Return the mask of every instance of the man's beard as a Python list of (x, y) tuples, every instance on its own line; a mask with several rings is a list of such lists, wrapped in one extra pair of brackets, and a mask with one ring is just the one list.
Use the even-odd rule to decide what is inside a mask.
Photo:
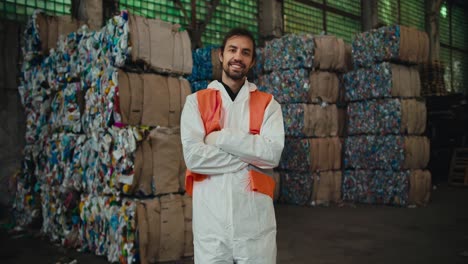
[(223, 67), (223, 70), (228, 77), (232, 79), (237, 81), (238, 80), (242, 80), (247, 74), (248, 73), (243, 71), (237, 72), (229, 71), (229, 64), (225, 67)]

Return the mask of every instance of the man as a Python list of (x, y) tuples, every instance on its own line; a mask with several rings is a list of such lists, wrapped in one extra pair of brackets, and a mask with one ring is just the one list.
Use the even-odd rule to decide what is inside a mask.
[(233, 29), (226, 36), (220, 49), (219, 58), (222, 64), (222, 82), (214, 81), (209, 84), (208, 88), (188, 96), (181, 116), (181, 136), (185, 161), (188, 169), (186, 181), (187, 192), (193, 195), (193, 223), (195, 263), (199, 264), (222, 263), (231, 264), (260, 263), (271, 264), (276, 263), (276, 224), (272, 197), (274, 182), (267, 172), (278, 165), (284, 144), (284, 132), (281, 106), (268, 94), (260, 92), (254, 84), (247, 81), (246, 75), (255, 62), (255, 42), (251, 33), (243, 29)]

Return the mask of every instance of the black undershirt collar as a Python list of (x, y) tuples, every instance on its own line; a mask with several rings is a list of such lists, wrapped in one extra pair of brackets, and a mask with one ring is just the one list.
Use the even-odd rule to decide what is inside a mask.
[(234, 102), (235, 99), (238, 94), (238, 92), (236, 93), (233, 92), (230, 87), (221, 81), (220, 82), (224, 87), (230, 97), (233, 102)]

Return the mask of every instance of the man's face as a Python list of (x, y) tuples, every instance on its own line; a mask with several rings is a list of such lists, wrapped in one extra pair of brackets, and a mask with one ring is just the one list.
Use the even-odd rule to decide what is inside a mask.
[(233, 36), (227, 40), (226, 44), (223, 51), (221, 51), (219, 58), (222, 64), (223, 70), (226, 76), (234, 80), (240, 80), (244, 78), (247, 74), (249, 70), (254, 64), (253, 55), (253, 43), (251, 39), (247, 37), (243, 36)]

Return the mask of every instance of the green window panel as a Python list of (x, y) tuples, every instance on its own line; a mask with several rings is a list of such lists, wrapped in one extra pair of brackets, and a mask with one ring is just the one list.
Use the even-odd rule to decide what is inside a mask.
[(400, 2), (400, 24), (417, 28), (418, 30), (425, 31), (425, 5), (424, 0), (405, 0)]
[(454, 6), (453, 5), (452, 12), (452, 41), (451, 45), (454, 47), (467, 51), (468, 51), (468, 20), (466, 16), (462, 7)]
[(334, 1), (327, 1), (327, 5), (354, 15), (361, 16), (361, 1), (351, 0), (336, 0)]
[[(214, 13), (202, 36), (202, 41), (204, 45), (216, 44), (220, 44), (225, 33), (234, 27), (244, 27), (250, 30), (256, 39), (258, 39), (258, 25), (257, 18), (258, 12), (257, 1), (251, 0), (236, 1), (232, 0), (221, 0)], [(183, 13), (179, 8), (175, 6), (173, 0), (119, 0), (119, 5), (121, 10), (125, 9), (137, 15), (152, 18), (156, 18), (173, 23), (178, 23), (184, 28), (188, 28), (191, 20), (191, 0), (180, 0), (186, 11), (187, 19), (184, 17)], [(198, 21), (203, 21), (207, 15), (207, 1), (196, 1), (196, 16)]]
[(25, 21), (31, 16), (35, 9), (40, 9), (44, 10), (47, 14), (54, 15), (69, 15), (71, 12), (71, 0), (33, 0), (0, 0), (0, 18), (5, 19), (20, 21)]
[(340, 15), (329, 12), (327, 12), (327, 33), (331, 35), (335, 35), (343, 39), (346, 43), (351, 43), (354, 35), (359, 32), (361, 32), (361, 25), (360, 21), (356, 20)]
[(308, 33), (319, 34), (324, 31), (323, 22), (323, 13), (320, 9), (291, 0), (285, 0), (284, 3), (284, 31), (287, 33)]
[(220, 5), (217, 7), (212, 19), (206, 28), (206, 30), (202, 36), (202, 42), (206, 45), (208, 44), (217, 45), (221, 44), (224, 34), (234, 27), (242, 27), (246, 28), (254, 34), (254, 38), (258, 39), (258, 23), (257, 19), (258, 11), (257, 1), (251, 0), (238, 1), (228, 0), (221, 0)]
[(441, 60), (444, 66), (444, 79), (446, 88), (448, 92), (452, 92), (452, 84), (451, 79), (452, 81), (452, 74), (451, 76), (452, 71), (451, 56), (450, 49), (448, 48), (441, 47), (440, 50), (440, 62)]
[(379, 22), (380, 22), (386, 25), (391, 25), (398, 24), (399, 19), (398, 18), (398, 0), (378, 0), (378, 14)]
[(452, 66), (453, 87), (453, 91), (461, 93), (467, 93), (468, 91), (466, 90), (468, 86), (468, 77), (466, 74), (468, 71), (468, 54), (453, 50), (452, 51), (452, 62), (451, 66)]
[(448, 45), (450, 44), (450, 18), (448, 10), (448, 6), (444, 3), (441, 7), (441, 9), (439, 13), (439, 26), (440, 42), (445, 44)]
[(119, 0), (119, 8), (122, 10), (126, 9), (130, 12), (139, 16), (142, 16), (153, 19), (157, 18), (166, 21), (172, 22), (177, 17), (182, 17), (182, 12), (174, 6), (173, 1), (165, 0), (155, 2), (154, 0)]

